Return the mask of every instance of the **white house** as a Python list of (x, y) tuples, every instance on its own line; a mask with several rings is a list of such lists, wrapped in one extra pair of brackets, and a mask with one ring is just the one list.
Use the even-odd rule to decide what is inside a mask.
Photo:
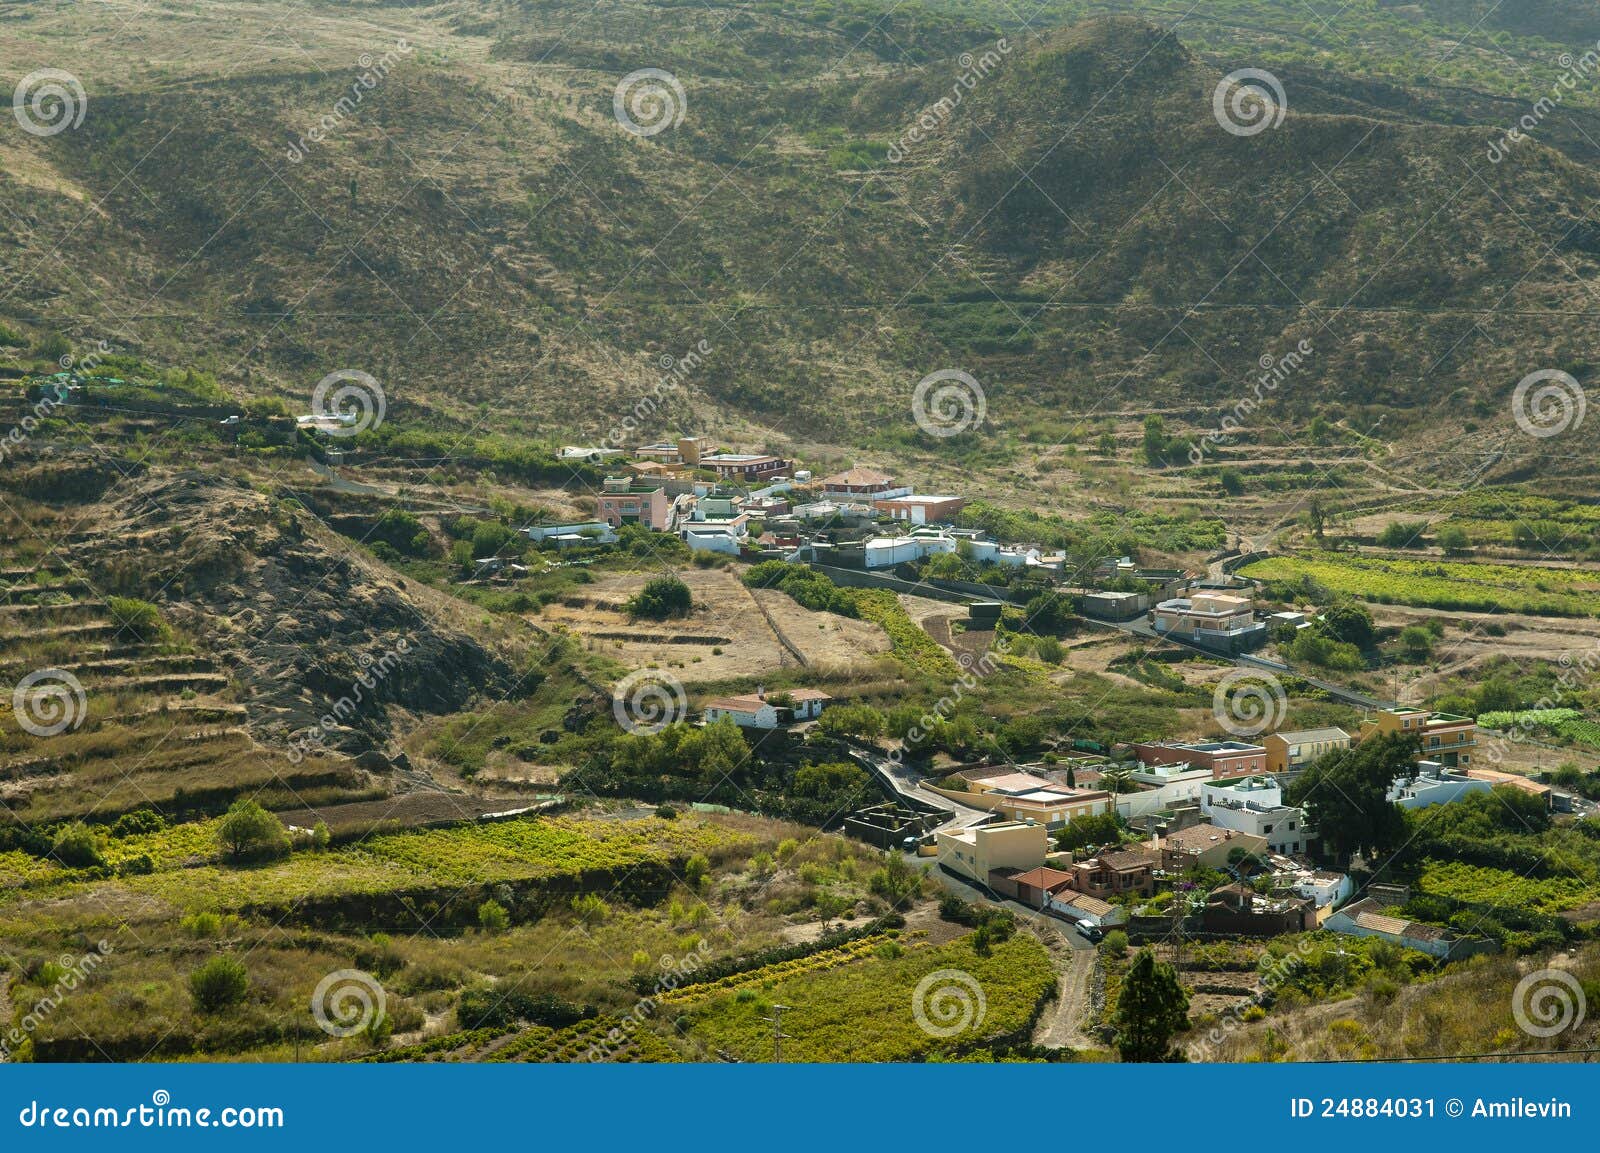
[(1468, 794), (1491, 791), (1492, 785), (1489, 781), (1475, 778), (1447, 768), (1437, 762), (1424, 760), (1416, 763), (1411, 771), (1397, 778), (1387, 795), (1388, 800), (1404, 808), (1412, 809), (1453, 802)]
[(606, 544), (614, 543), (619, 539), (612, 527), (606, 521), (588, 521), (551, 525), (526, 526), (520, 530), (531, 542), (538, 544), (547, 541), (567, 543), (559, 538), (579, 537), (589, 543)]
[(1131, 774), (1130, 780), (1148, 787), (1138, 792), (1116, 794), (1115, 799), (1117, 813), (1127, 820), (1172, 808), (1176, 804), (1200, 800), (1202, 785), (1211, 781), (1213, 773), (1205, 767), (1198, 768), (1185, 764), (1141, 765), (1138, 771)]
[(591, 446), (569, 446), (561, 447), (557, 454), (557, 459), (566, 462), (577, 462), (599, 464), (611, 459), (625, 455), (622, 449)]
[(1353, 881), (1347, 874), (1318, 869), (1300, 860), (1274, 854), (1269, 859), (1268, 863), (1275, 885), (1288, 888), (1299, 896), (1311, 900), (1319, 908), (1341, 904), (1353, 894)]
[(784, 725), (817, 718), (831, 698), (830, 694), (817, 690), (804, 688), (785, 691), (769, 696), (759, 688), (755, 694), (717, 698), (704, 704), (703, 715), (706, 723), (714, 723), (726, 716), (741, 727), (771, 730)]
[(737, 557), (740, 553), (740, 534), (735, 528), (721, 524), (691, 523), (680, 529), (680, 536), (691, 551), (722, 553)]
[(956, 541), (949, 536), (930, 534), (914, 534), (906, 537), (878, 537), (867, 540), (864, 547), (865, 568), (881, 568), (918, 560), (931, 555), (952, 553), (956, 552)]
[(1203, 782), (1201, 786), (1200, 803), (1202, 815), (1215, 826), (1266, 838), (1269, 850), (1281, 853), (1303, 852), (1309, 841), (1303, 810), (1282, 804), (1282, 789), (1273, 778), (1264, 775)]

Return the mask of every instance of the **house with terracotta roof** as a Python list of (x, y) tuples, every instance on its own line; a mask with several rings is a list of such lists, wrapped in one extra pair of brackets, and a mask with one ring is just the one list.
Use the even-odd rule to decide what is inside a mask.
[(923, 787), (973, 808), (985, 809), (1011, 820), (1030, 820), (1057, 829), (1076, 817), (1113, 811), (1113, 794), (1102, 790), (1080, 789), (1058, 784), (1045, 777), (1008, 769), (991, 767), (954, 774), (965, 787), (959, 789), (929, 785)]
[(1498, 952), (1498, 944), (1489, 938), (1470, 939), (1458, 937), (1448, 929), (1410, 920), (1393, 914), (1371, 896), (1343, 907), (1324, 920), (1323, 928), (1353, 936), (1376, 937), (1447, 960), (1456, 960), (1472, 954)]
[(1160, 854), (1143, 846), (1133, 848), (1107, 850), (1090, 859), (1073, 863), (1069, 875), (1072, 888), (1078, 892), (1103, 900), (1126, 893), (1135, 893), (1148, 896), (1154, 891), (1154, 870), (1160, 863)]
[(873, 500), (909, 494), (911, 490), (909, 486), (897, 486), (893, 478), (888, 474), (870, 467), (854, 467), (821, 479), (819, 483), (824, 499), (829, 500), (869, 503)]
[(1237, 849), (1255, 857), (1267, 851), (1267, 838), (1247, 832), (1221, 828), (1207, 821), (1165, 834), (1161, 840), (1160, 847), (1163, 869), (1172, 872), (1185, 872), (1192, 868), (1224, 869)]
[(798, 688), (769, 694), (759, 688), (755, 694), (720, 697), (706, 702), (703, 708), (703, 718), (708, 725), (726, 717), (742, 727), (768, 730), (816, 718), (831, 699), (831, 695), (816, 689)]

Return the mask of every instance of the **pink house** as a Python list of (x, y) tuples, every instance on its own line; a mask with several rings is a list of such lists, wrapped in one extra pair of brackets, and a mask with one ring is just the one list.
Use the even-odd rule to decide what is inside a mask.
[(597, 495), (599, 516), (614, 528), (629, 524), (638, 524), (655, 531), (663, 531), (667, 528), (670, 509), (670, 503), (663, 485), (658, 482), (620, 478), (605, 478), (602, 491)]

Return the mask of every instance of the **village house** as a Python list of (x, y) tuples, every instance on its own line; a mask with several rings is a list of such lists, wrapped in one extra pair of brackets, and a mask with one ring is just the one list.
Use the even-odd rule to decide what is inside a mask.
[(1315, 729), (1271, 733), (1263, 739), (1266, 755), (1266, 771), (1274, 774), (1299, 771), (1326, 754), (1351, 747), (1352, 736), (1340, 727), (1326, 727)]
[(725, 717), (742, 727), (768, 730), (816, 718), (831, 699), (831, 695), (816, 689), (798, 688), (769, 694), (759, 688), (755, 694), (715, 698), (704, 705), (703, 716), (706, 723), (713, 723)]
[(1048, 833), (1043, 825), (1025, 820), (939, 831), (935, 834), (939, 865), (952, 873), (987, 887), (991, 871), (1006, 868), (1028, 870), (1042, 864), (1048, 849)]
[(1147, 766), (1184, 764), (1209, 770), (1215, 779), (1231, 778), (1263, 772), (1266, 768), (1266, 749), (1262, 746), (1234, 740), (1183, 742), (1143, 742), (1133, 745), (1133, 751), (1141, 763)]
[(766, 454), (726, 453), (714, 453), (698, 458), (697, 467), (715, 471), (720, 479), (748, 484), (767, 481), (790, 474), (793, 462), (787, 459)]
[(907, 495), (911, 492), (910, 486), (897, 485), (889, 474), (869, 467), (855, 467), (824, 478), (818, 482), (823, 499), (829, 500), (870, 504), (877, 499)]
[(1193, 868), (1225, 869), (1236, 852), (1256, 857), (1267, 850), (1267, 840), (1264, 836), (1222, 828), (1209, 823), (1200, 823), (1168, 833), (1160, 841), (1162, 868), (1167, 871), (1181, 873)]
[(1224, 653), (1234, 654), (1258, 647), (1268, 638), (1265, 624), (1254, 620), (1251, 598), (1216, 592), (1194, 592), (1189, 596), (1163, 600), (1149, 611), (1149, 624), (1158, 635)]
[(1489, 793), (1493, 787), (1489, 782), (1477, 779), (1465, 773), (1448, 769), (1436, 762), (1424, 760), (1415, 763), (1410, 771), (1397, 778), (1386, 795), (1390, 802), (1408, 809), (1423, 808), (1438, 804), (1447, 804), (1473, 793)]
[(557, 454), (557, 459), (563, 462), (576, 463), (600, 464), (617, 457), (624, 455), (623, 450), (616, 448), (589, 446), (569, 446), (561, 447)]
[(1302, 860), (1272, 853), (1267, 859), (1267, 869), (1275, 889), (1286, 889), (1310, 900), (1320, 909), (1338, 905), (1348, 899), (1353, 891), (1353, 882), (1347, 874), (1315, 868)]
[(615, 544), (618, 538), (611, 525), (601, 520), (551, 525), (527, 526), (519, 530), (534, 544), (553, 544), (559, 547), (569, 547), (575, 544)]
[(1220, 934), (1265, 937), (1317, 929), (1317, 920), (1314, 902), (1300, 897), (1265, 896), (1257, 893), (1246, 883), (1234, 883), (1216, 889), (1208, 895), (1201, 919), (1203, 931)]
[(1051, 828), (1060, 827), (1076, 817), (1112, 811), (1112, 794), (1105, 791), (1073, 788), (1055, 783), (1046, 778), (1005, 768), (982, 768), (954, 774), (966, 785), (964, 790), (931, 785), (924, 786), (969, 807), (987, 810), (1011, 820), (1029, 820)]
[(1477, 727), (1473, 718), (1445, 713), (1437, 713), (1409, 706), (1378, 710), (1373, 717), (1361, 723), (1358, 740), (1374, 735), (1402, 735), (1417, 738), (1420, 747), (1416, 759), (1435, 761), (1448, 768), (1468, 768), (1477, 745)]
[(1480, 768), (1466, 770), (1467, 777), (1487, 783), (1492, 787), (1505, 786), (1523, 791), (1542, 800), (1548, 810), (1554, 803), (1554, 791), (1551, 787), (1522, 775)]
[(965, 498), (951, 495), (911, 495), (875, 499), (872, 503), (874, 509), (889, 516), (895, 520), (920, 525), (951, 522), (955, 516), (967, 504)]
[(1354, 936), (1376, 937), (1447, 960), (1455, 960), (1467, 956), (1498, 951), (1498, 943), (1488, 939), (1464, 939), (1441, 927), (1409, 920), (1385, 912), (1386, 907), (1372, 897), (1367, 897), (1343, 907), (1324, 920), (1322, 928)]
[[(1198, 803), (1203, 783), (1212, 779), (1212, 772), (1204, 766), (1194, 766), (1182, 761), (1171, 764), (1142, 765), (1128, 778), (1138, 791), (1117, 793), (1115, 797), (1115, 810), (1125, 821), (1168, 810), (1186, 803)], [(1083, 785), (1094, 782), (1082, 779)]]
[(1078, 892), (1104, 900), (1127, 893), (1150, 895), (1154, 890), (1154, 871), (1160, 862), (1160, 855), (1144, 846), (1130, 848), (1108, 849), (1087, 860), (1073, 863), (1068, 871), (1071, 887)]
[(607, 524), (614, 528), (627, 524), (638, 524), (655, 531), (663, 531), (668, 527), (671, 506), (663, 485), (655, 482), (633, 480), (627, 477), (609, 477), (604, 480), (601, 492), (597, 496), (598, 511)]
[(1202, 815), (1217, 827), (1264, 838), (1271, 852), (1296, 853), (1304, 851), (1310, 840), (1303, 811), (1299, 808), (1282, 804), (1282, 788), (1272, 777), (1262, 775), (1207, 782), (1201, 788), (1200, 806)]

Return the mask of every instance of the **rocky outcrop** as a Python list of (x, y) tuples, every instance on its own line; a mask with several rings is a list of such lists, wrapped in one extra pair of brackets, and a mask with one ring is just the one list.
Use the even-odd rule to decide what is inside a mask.
[(124, 484), (115, 503), (73, 545), (74, 560), (107, 589), (155, 601), (174, 624), (211, 647), (249, 712), (256, 735), (278, 741), (298, 735), (301, 742), (358, 754), (386, 743), (396, 708), (417, 714), (459, 711), (476, 693), (504, 693), (513, 683), (513, 669), (479, 641), (420, 606), (393, 572), (328, 530), (296, 502), (260, 491), (241, 480), (188, 471), (153, 473)]

